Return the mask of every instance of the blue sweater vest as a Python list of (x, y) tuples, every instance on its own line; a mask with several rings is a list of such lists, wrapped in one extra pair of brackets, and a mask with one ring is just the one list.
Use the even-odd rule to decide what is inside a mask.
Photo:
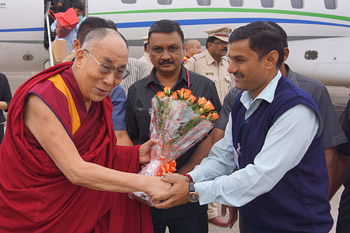
[[(330, 214), (330, 207), (328, 199), (328, 187), (329, 183), (322, 140), (322, 135), (315, 137), (300, 163), (295, 167), (286, 173), (282, 179), (268, 192), (259, 196), (244, 206), (239, 208), (242, 218), (244, 226), (250, 233), (299, 232), (319, 232), (326, 233), (331, 229), (333, 220)], [(313, 109), (320, 117), (317, 106), (311, 97), (305, 92), (297, 87), (286, 79), (281, 78), (278, 83), (275, 93), (274, 100), (270, 103), (263, 101), (255, 112), (251, 115), (247, 121), (244, 120), (245, 108), (240, 101), (240, 96), (237, 97), (232, 108), (232, 128), (233, 144), (236, 148), (239, 141), (241, 149), (241, 155), (239, 159), (240, 170), (249, 164), (253, 164), (255, 157), (261, 150), (269, 129), (274, 123), (279, 116), (294, 106), (301, 103)]]

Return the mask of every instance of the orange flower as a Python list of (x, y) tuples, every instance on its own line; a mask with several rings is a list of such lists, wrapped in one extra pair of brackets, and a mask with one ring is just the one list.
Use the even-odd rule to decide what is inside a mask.
[(198, 104), (201, 108), (202, 107), (206, 104), (207, 100), (203, 97), (200, 97), (198, 100)]
[(214, 113), (209, 113), (207, 118), (211, 121), (214, 121), (219, 118), (219, 116), (217, 112), (212, 112)]
[(169, 87), (164, 87), (164, 92), (166, 96), (170, 96), (171, 90), (171, 88)]
[(178, 93), (180, 97), (180, 99), (183, 99), (184, 97), (184, 90), (186, 89), (182, 88), (179, 90), (177, 90)]
[(160, 99), (162, 98), (167, 96), (165, 94), (164, 91), (158, 91), (160, 92), (156, 92), (158, 93), (156, 94), (159, 99)]
[(200, 118), (204, 118), (205, 120), (206, 116), (205, 115), (201, 115)]
[(158, 176), (162, 175), (164, 173), (172, 173), (176, 171), (176, 162), (177, 161), (173, 160), (168, 163), (162, 165), (159, 169), (156, 174)]
[(204, 108), (203, 106), (205, 112), (211, 111), (215, 109), (215, 108), (209, 99), (206, 104), (205, 102)]
[(185, 99), (185, 100), (189, 98), (192, 94), (191, 90), (187, 89), (184, 89), (184, 94), (183, 99)]
[(191, 104), (193, 104), (196, 99), (197, 98), (193, 95), (192, 95), (188, 97), (187, 101)]
[(172, 98), (175, 100), (179, 99), (178, 98), (178, 96), (176, 92), (173, 92), (172, 94)]

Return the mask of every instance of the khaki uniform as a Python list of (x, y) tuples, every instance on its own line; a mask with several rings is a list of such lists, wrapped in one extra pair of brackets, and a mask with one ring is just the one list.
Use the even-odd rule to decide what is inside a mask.
[(195, 55), (186, 61), (184, 65), (187, 69), (207, 77), (208, 78), (215, 82), (216, 87), (221, 103), (223, 103), (224, 98), (231, 88), (235, 85), (234, 81), (231, 77), (227, 70), (229, 65), (229, 62), (226, 57), (222, 57), (219, 63), (216, 62), (207, 50), (199, 54)]
[(149, 57), (149, 54), (145, 52), (144, 51), (144, 55), (143, 56), (139, 58), (139, 60), (144, 61), (146, 63), (149, 70), (150, 73), (153, 68), (153, 65)]

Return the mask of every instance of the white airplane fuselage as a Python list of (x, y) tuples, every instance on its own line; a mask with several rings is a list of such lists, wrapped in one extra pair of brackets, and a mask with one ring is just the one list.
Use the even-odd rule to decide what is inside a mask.
[[(194, 1), (166, 0), (106, 0), (102, 1), (92, 0), (86, 0), (87, 15), (101, 17), (112, 20), (117, 23), (118, 30), (125, 36), (130, 47), (130, 57), (142, 57), (143, 49), (141, 37), (147, 36), (150, 25), (154, 22), (161, 19), (169, 19), (179, 21), (186, 39), (198, 39), (204, 47), (207, 35), (203, 30), (227, 24), (231, 25), (233, 29), (251, 22), (259, 20), (276, 22), (286, 30), (289, 39), (290, 55), (287, 62), (294, 71), (319, 79), (327, 85), (350, 86), (350, 2), (346, 0), (327, 0), (313, 1), (291, 0), (280, 1), (266, 0), (223, 0), (219, 1), (201, 0)], [(0, 72), (29, 71), (39, 71), (43, 69), (43, 65), (49, 58), (48, 52), (44, 47), (44, 1), (8, 0), (0, 0)]]

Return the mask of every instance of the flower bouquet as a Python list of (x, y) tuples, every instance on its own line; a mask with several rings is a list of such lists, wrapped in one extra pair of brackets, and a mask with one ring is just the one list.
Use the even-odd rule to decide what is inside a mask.
[[(172, 92), (169, 87), (165, 87), (163, 91), (158, 92), (152, 99), (152, 106), (150, 110), (151, 119), (150, 128), (150, 138), (156, 139), (156, 144), (152, 146), (151, 155), (151, 161), (138, 173), (143, 175), (158, 176), (164, 173), (176, 171), (176, 164), (175, 160), (183, 154), (205, 136), (211, 130), (213, 126), (212, 122), (218, 118), (218, 113), (214, 111), (214, 107), (210, 100), (207, 101), (204, 97), (199, 98), (197, 102), (191, 91), (183, 88), (179, 90)], [(136, 198), (150, 205), (152, 203), (151, 198), (145, 192), (134, 192), (131, 197)]]

